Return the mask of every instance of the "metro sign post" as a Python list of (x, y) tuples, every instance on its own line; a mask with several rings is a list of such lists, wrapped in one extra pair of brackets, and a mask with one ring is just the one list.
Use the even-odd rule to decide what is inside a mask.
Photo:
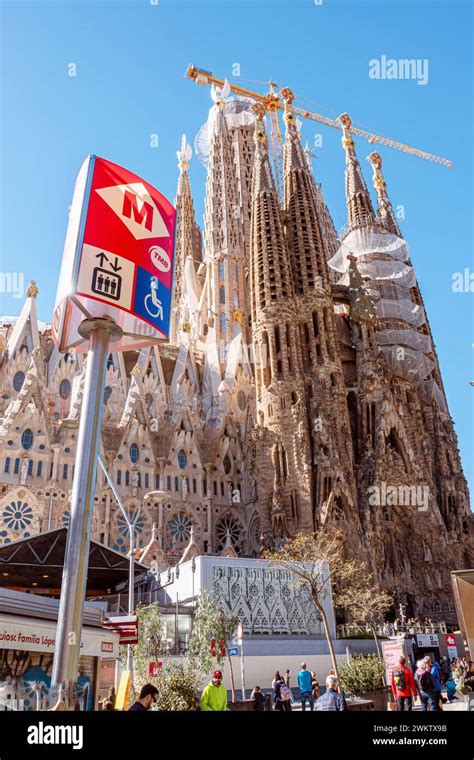
[(79, 171), (74, 191), (61, 268), (52, 325), (53, 338), (60, 351), (88, 352), (82, 406), (78, 435), (75, 473), (71, 497), (71, 511), (61, 591), (52, 679), (53, 690), (59, 689), (69, 707), (73, 701), (79, 661), (83, 606), (85, 597), (94, 494), (95, 487), (107, 357), (110, 351), (145, 347), (168, 337), (171, 305), (176, 212), (171, 203), (151, 185), (126, 169), (96, 156), (89, 156)]

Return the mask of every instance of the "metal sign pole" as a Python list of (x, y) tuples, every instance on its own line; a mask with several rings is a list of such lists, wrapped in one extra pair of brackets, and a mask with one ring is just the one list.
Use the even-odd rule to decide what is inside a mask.
[(240, 662), (241, 676), (242, 694), (242, 698), (245, 702), (246, 698), (245, 682), (244, 663), (244, 657), (243, 634), (243, 627), (241, 623), (239, 623), (238, 628), (238, 641), (240, 648)]
[[(129, 593), (128, 610), (130, 615), (132, 615), (134, 611), (134, 565), (135, 543), (135, 528), (140, 512), (139, 506), (129, 525), (130, 539), (130, 554), (129, 577)], [(133, 669), (133, 649), (131, 644), (128, 644), (127, 651), (127, 668), (130, 673), (130, 679), (131, 693), (133, 689)]]
[(106, 365), (109, 343), (119, 338), (123, 332), (112, 320), (103, 318), (86, 320), (78, 327), (79, 334), (89, 341), (83, 399), (78, 435), (75, 473), (71, 498), (71, 510), (63, 572), (52, 677), (52, 689), (63, 687), (66, 704), (72, 708), (74, 703), (80, 651), (83, 611), (86, 589), (90, 539), (97, 470), (97, 463), (102, 415)]

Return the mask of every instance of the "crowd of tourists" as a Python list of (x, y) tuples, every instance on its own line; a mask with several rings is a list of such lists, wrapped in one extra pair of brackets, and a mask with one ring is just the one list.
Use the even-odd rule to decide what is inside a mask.
[[(321, 695), (319, 685), (315, 672), (308, 670), (306, 663), (302, 663), (301, 668), (297, 675), (297, 685), (299, 689), (302, 710), (305, 711), (307, 704), (310, 711), (344, 711), (348, 709), (344, 695), (339, 686), (338, 678), (331, 671), (326, 680), (326, 691)], [(226, 711), (228, 707), (227, 691), (222, 682), (223, 676), (221, 670), (215, 670), (211, 680), (205, 687), (202, 692), (199, 704), (200, 711)], [(277, 671), (272, 683), (271, 705), (275, 711), (291, 711), (295, 701), (291, 686), (291, 673), (288, 669), (284, 677)], [(148, 711), (156, 700), (159, 691), (153, 684), (146, 684), (141, 691), (138, 700), (130, 707), (128, 711)], [(266, 698), (260, 686), (256, 685), (253, 689), (250, 697), (254, 710), (261, 711), (266, 710)]]
[[(415, 673), (408, 667), (405, 657), (400, 657), (398, 666), (392, 673), (391, 685), (398, 711), (411, 711), (413, 706), (413, 700), (419, 696), (422, 711), (439, 711), (443, 709), (443, 704), (454, 701), (474, 689), (474, 667), (472, 662), (462, 658), (450, 660), (445, 656), (438, 663), (427, 656), (417, 661)], [(445, 688), (448, 697), (444, 697), (442, 693)]]
[[(415, 700), (419, 697), (422, 711), (436, 712), (443, 709), (443, 704), (454, 700), (474, 689), (474, 664), (464, 658), (450, 660), (446, 657), (437, 662), (427, 656), (417, 662), (415, 672), (407, 665), (406, 657), (400, 657), (397, 668), (392, 672), (391, 687), (398, 711), (411, 711)], [(296, 677), (296, 685), (299, 691), (299, 700), (302, 711), (344, 711), (348, 709), (344, 694), (333, 671), (325, 679), (325, 692), (321, 693), (316, 673), (308, 669), (304, 661)], [(268, 697), (272, 708), (277, 711), (290, 712), (297, 702), (292, 691), (291, 680), (291, 671), (287, 670), (284, 676), (277, 670), (272, 683), (271, 695), (265, 695), (259, 685), (254, 686), (250, 698), (255, 711), (269, 710)], [(199, 704), (200, 711), (226, 711), (228, 707), (227, 691), (222, 682), (223, 675), (221, 670), (215, 670), (211, 679), (202, 692)], [(153, 685), (148, 683), (142, 688), (138, 700), (128, 709), (132, 711), (148, 711), (156, 701), (159, 690)], [(114, 709), (107, 705), (102, 709)], [(445, 689), (448, 697), (442, 696)]]

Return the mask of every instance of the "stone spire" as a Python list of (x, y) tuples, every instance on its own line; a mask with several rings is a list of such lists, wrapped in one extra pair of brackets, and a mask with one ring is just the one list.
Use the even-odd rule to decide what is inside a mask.
[[(257, 118), (255, 133), (256, 149), (254, 167), (251, 222), (250, 279), (252, 326), (252, 339), (256, 372), (258, 431), (256, 439), (266, 453), (259, 461), (266, 475), (258, 481), (258, 498), (262, 508), (262, 526), (268, 533), (273, 532), (274, 478), (277, 468), (280, 487), (277, 506), (286, 513), (286, 520), (278, 522), (287, 526), (290, 533), (297, 528), (311, 530), (313, 526), (311, 502), (310, 451), (297, 309), (289, 255), (277, 193), (268, 158), (267, 139), (263, 121), (264, 111), (262, 104), (257, 104), (252, 108)], [(268, 453), (270, 448), (279, 454), (273, 460)]]
[(394, 214), (393, 208), (387, 193), (386, 183), (382, 171), (382, 159), (378, 152), (372, 152), (367, 158), (373, 169), (373, 185), (377, 193), (378, 201), (378, 220), (381, 225), (391, 233), (401, 236), (400, 230)]
[(302, 145), (292, 107), (293, 93), (286, 87), (281, 93), (285, 101), (286, 134), (284, 164), (284, 207), (286, 216), (288, 241), (295, 275), (295, 296), (298, 316), (297, 320), (305, 382), (305, 400), (307, 412), (308, 434), (311, 446), (312, 494), (312, 507), (316, 523), (320, 523), (329, 498), (341, 500), (343, 491), (351, 507), (356, 495), (352, 467), (352, 450), (349, 432), (350, 426), (344, 390), (344, 379), (337, 337), (337, 333), (324, 239), (316, 186)]
[(345, 184), (348, 213), (349, 230), (375, 224), (376, 220), (369, 192), (367, 188), (355, 150), (354, 142), (351, 133), (351, 120), (348, 114), (342, 114), (339, 118), (343, 129), (342, 145), (346, 154)]
[(315, 288), (324, 288), (329, 290), (329, 279), (320, 220), (316, 203), (316, 190), (313, 179), (301, 141), (292, 107), (293, 93), (286, 87), (281, 93), (285, 101), (285, 110), (286, 136), (284, 152), (284, 208), (288, 216), (288, 235), (296, 294), (303, 294), (313, 293)]
[(200, 232), (196, 224), (190, 182), (188, 172), (192, 149), (183, 134), (182, 139), (181, 150), (177, 151), (178, 165), (180, 172), (175, 202), (177, 223), (176, 232), (176, 241), (174, 265), (174, 290), (171, 317), (170, 342), (177, 344), (179, 331), (190, 332), (190, 313), (184, 314), (185, 268), (188, 261), (194, 269), (194, 261), (200, 253)]
[(290, 301), (295, 297), (288, 254), (276, 188), (269, 162), (267, 140), (263, 118), (263, 106), (256, 104), (253, 109), (257, 118), (255, 136), (256, 147), (252, 191), (252, 217), (250, 269), (251, 311), (253, 321), (258, 318), (258, 314), (269, 307), (273, 310), (272, 304), (276, 301)]
[(224, 96), (221, 91), (216, 91), (213, 96), (215, 102), (211, 112), (209, 124), (210, 134), (210, 146), (205, 205), (205, 254), (208, 270), (206, 278), (208, 314), (207, 324), (214, 328), (216, 341), (222, 361), (222, 348), (229, 345), (235, 336), (246, 329), (245, 279), (244, 268), (245, 258), (242, 223), (232, 141), (226, 121)]
[(191, 526), (189, 542), (180, 560), (179, 561), (179, 565), (191, 560), (194, 556), (195, 557), (199, 556), (201, 552), (195, 542), (194, 527), (195, 526)]

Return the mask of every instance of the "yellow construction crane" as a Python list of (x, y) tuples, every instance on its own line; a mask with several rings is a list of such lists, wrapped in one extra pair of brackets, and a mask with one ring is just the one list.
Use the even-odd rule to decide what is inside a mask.
[[(409, 146), (386, 137), (361, 129), (351, 126), (351, 133), (366, 140), (372, 145), (378, 144), (398, 150), (450, 168), (454, 165), (450, 160)], [(268, 82), (269, 92), (263, 95), (235, 84), (228, 83), (231, 91), (240, 96), (262, 103), (271, 116), (278, 110), (284, 110), (284, 100), (280, 86), (274, 82)], [(207, 70), (199, 68), (193, 65), (189, 65), (185, 75), (199, 85), (215, 85), (222, 88), (226, 84), (226, 80), (220, 79)], [(340, 119), (333, 119), (318, 113), (293, 105), (293, 112), (302, 118), (308, 119), (342, 131)]]

